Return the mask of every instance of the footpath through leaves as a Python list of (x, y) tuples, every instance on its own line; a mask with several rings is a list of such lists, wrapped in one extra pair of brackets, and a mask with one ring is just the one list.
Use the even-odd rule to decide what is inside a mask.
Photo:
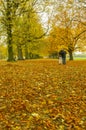
[(5, 61), (0, 61), (0, 130), (86, 130), (86, 61), (77, 61), (69, 62), (65, 65), (58, 65), (58, 64), (57, 60), (29, 60), (27, 61), (20, 61), (12, 63), (4, 62)]

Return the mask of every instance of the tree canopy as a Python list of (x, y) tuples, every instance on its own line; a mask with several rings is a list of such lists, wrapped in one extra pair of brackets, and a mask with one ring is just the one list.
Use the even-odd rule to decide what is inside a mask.
[(43, 52), (47, 54), (47, 52), (59, 51), (61, 48), (65, 48), (69, 54), (71, 61), (73, 58), (73, 52), (77, 50), (76, 49), (81, 51), (85, 51), (86, 45), (86, 26), (85, 13), (86, 13), (84, 0), (80, 1), (58, 0), (57, 1), (53, 0), (48, 1), (46, 0), (35, 0), (5, 0), (1, 0), (0, 3), (0, 33), (1, 41), (0, 43), (6, 46), (7, 46), (7, 53), (8, 61), (13, 61), (17, 56), (17, 59), (22, 60), (25, 56), (25, 60), (26, 59), (30, 58), (29, 53), (39, 53), (43, 55), (44, 55)]

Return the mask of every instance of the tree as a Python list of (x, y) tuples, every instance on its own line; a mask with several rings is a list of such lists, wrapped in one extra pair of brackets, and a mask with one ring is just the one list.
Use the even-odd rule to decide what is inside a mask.
[(7, 40), (8, 52), (8, 61), (13, 61), (14, 60), (13, 51), (13, 46), (12, 39), (13, 41), (12, 37), (12, 33), (13, 29), (12, 31), (13, 26), (13, 22), (14, 16), (18, 6), (16, 2), (15, 4), (14, 1), (8, 0), (7, 1), (1, 0), (1, 10), (0, 8), (1, 16), (1, 23), (4, 27), (7, 35), (5, 36), (7, 36)]
[[(41, 25), (40, 20), (37, 14), (35, 12), (30, 14), (29, 12), (29, 19), (27, 13), (22, 16), (22, 17), (15, 20), (15, 25), (13, 31), (14, 29), (13, 33), (13, 37), (14, 41), (13, 41), (16, 46), (17, 46), (18, 52), (18, 58), (19, 60), (23, 59), (23, 55), (24, 55), (25, 59), (28, 59), (29, 58), (29, 54), (28, 49), (29, 51), (29, 45), (33, 44), (32, 45), (33, 47), (35, 42), (35, 47), (38, 48), (37, 46), (40, 46), (36, 43), (40, 43), (38, 42), (41, 41), (43, 36), (45, 35), (45, 33), (42, 26)], [(22, 50), (23, 48), (23, 52), (24, 52), (22, 55)]]
[[(37, 18), (36, 12), (37, 13), (38, 13), (42, 12), (45, 7), (44, 3), (46, 3), (42, 0), (41, 1), (41, 3), (39, 7), (36, 5), (39, 5), (40, 1), (38, 0), (18, 0), (20, 1), (14, 0), (7, 0), (6, 2), (3, 0), (1, 0), (1, 10), (0, 10), (1, 12), (2, 22), (1, 22), (4, 27), (7, 34), (7, 38), (8, 52), (8, 61), (12, 61), (14, 60), (14, 56), (13, 47), (15, 43), (16, 43), (18, 51), (18, 55), (19, 59), (23, 59), (22, 54), (22, 46), (26, 47), (25, 48), (25, 54), (26, 60), (28, 57), (28, 43), (34, 41), (34, 39), (37, 40), (43, 37), (46, 33), (43, 33), (42, 26), (41, 25), (39, 21), (37, 19), (35, 22), (33, 17), (32, 19), (32, 16), (36, 16), (36, 20)], [(37, 23), (35, 24), (31, 23), (31, 21), (34, 21), (34, 23)], [(18, 24), (15, 22), (19, 20)], [(19, 29), (23, 30), (22, 31), (21, 33)], [(16, 30), (18, 35), (15, 34)], [(39, 31), (35, 28), (37, 28), (41, 31)], [(32, 28), (33, 25), (34, 31)], [(23, 24), (23, 28), (22, 26), (21, 24)], [(40, 8), (41, 6), (42, 8), (42, 9)], [(42, 30), (42, 33), (39, 32), (41, 32)]]
[[(75, 1), (74, 3), (69, 1), (65, 1), (66, 3), (63, 2), (63, 6), (61, 3), (58, 5), (56, 5), (54, 16), (54, 18), (52, 24), (52, 28), (50, 34), (51, 43), (54, 47), (54, 50), (56, 45), (58, 50), (58, 46), (62, 46), (67, 48), (65, 49), (69, 52), (70, 60), (73, 60), (73, 52), (76, 48), (80, 47), (78, 45), (78, 41), (79, 42), (81, 38), (82, 40), (83, 35), (85, 35), (86, 31), (86, 29), (84, 25), (84, 23), (85, 23), (83, 18), (82, 17), (83, 24), (81, 24), (82, 22), (80, 23), (79, 21), (81, 17), (79, 17), (78, 10), (79, 12), (78, 7), (80, 7), (82, 6), (78, 4), (80, 3), (76, 3), (76, 7), (75, 5)], [(77, 21), (75, 20), (78, 16), (78, 20)], [(81, 13), (84, 12), (83, 9)], [(73, 5), (75, 6), (72, 6)]]

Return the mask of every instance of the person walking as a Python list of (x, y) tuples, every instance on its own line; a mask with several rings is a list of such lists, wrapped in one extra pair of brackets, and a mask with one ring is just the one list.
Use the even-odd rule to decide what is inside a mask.
[(59, 55), (59, 59), (58, 57), (59, 61), (59, 64), (62, 64), (62, 57), (60, 53)]
[(66, 64), (66, 51), (65, 50), (61, 50), (59, 53), (60, 56), (61, 54), (62, 60), (62, 64)]

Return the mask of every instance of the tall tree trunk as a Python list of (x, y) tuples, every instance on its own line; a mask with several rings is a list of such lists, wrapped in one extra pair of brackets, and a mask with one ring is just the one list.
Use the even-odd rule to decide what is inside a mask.
[(14, 59), (13, 55), (13, 51), (12, 38), (12, 24), (11, 11), (11, 4), (10, 0), (7, 0), (7, 14), (6, 12), (7, 20), (7, 38), (8, 52), (8, 61), (13, 61)]
[(13, 48), (11, 44), (8, 44), (8, 61), (14, 61), (13, 52)]
[(22, 49), (20, 45), (17, 45), (18, 55), (18, 60), (23, 60), (23, 56)]
[(8, 61), (14, 61), (13, 51), (12, 38), (12, 30), (11, 32), (12, 28), (10, 24), (9, 25), (7, 28), (7, 39), (8, 51)]
[(73, 52), (71, 51), (69, 51), (69, 60), (73, 60)]
[(26, 44), (25, 45), (25, 59), (29, 59), (29, 57), (28, 48)]

